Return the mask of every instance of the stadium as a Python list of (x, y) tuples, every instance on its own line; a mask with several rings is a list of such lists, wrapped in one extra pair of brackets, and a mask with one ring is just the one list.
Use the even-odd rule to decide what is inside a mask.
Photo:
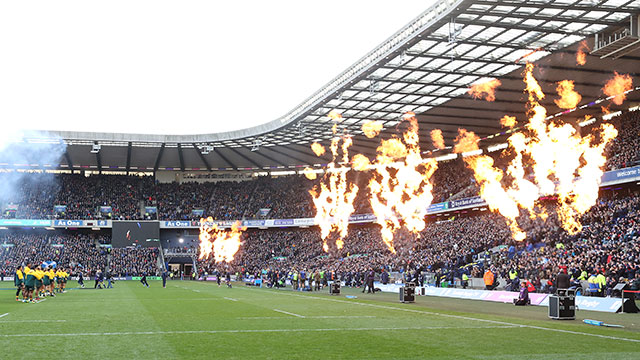
[[(27, 118), (5, 116), (6, 132), (0, 136), (0, 340), (3, 358), (46, 356), (56, 358), (381, 358), (640, 358), (640, 188), (640, 0), (438, 0), (425, 3), (404, 25), (344, 70), (292, 108), (279, 109), (283, 115), (229, 131), (214, 131), (216, 126), (237, 121), (222, 117), (210, 120), (213, 128), (185, 118), (174, 122), (187, 131), (159, 131), (149, 122), (147, 132), (126, 131), (101, 120), (103, 131), (84, 131), (84, 127), (32, 129)], [(260, 112), (249, 95), (242, 94), (246, 109), (230, 109), (240, 117)], [(355, 43), (365, 32), (343, 33)], [(51, 109), (37, 101), (30, 105), (47, 113)], [(256, 50), (250, 61), (262, 61)], [(24, 61), (17, 50), (11, 57)]]

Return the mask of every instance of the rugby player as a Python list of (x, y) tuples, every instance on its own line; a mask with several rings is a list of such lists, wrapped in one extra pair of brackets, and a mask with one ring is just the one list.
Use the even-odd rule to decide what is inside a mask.
[(24, 288), (23, 290), (24, 282), (24, 275), (22, 271), (22, 267), (21, 266), (17, 266), (16, 271), (14, 277), (14, 283), (17, 288), (16, 295), (16, 301), (20, 301), (19, 299), (19, 295), (22, 290), (23, 296), (24, 299)]
[[(29, 302), (33, 303), (33, 292), (34, 290), (36, 277), (35, 276), (35, 270), (29, 268), (29, 266), (25, 266), (25, 271), (26, 277), (25, 275), (24, 289), (23, 294), (24, 298), (23, 302)], [(27, 299), (28, 296), (28, 301)]]
[(35, 280), (35, 286), (34, 290), (36, 294), (36, 301), (39, 301), (41, 295), (44, 288), (43, 282), (44, 272), (42, 269), (41, 265), (38, 265), (35, 270), (34, 272)]
[(56, 271), (56, 279), (57, 287), (56, 291), (59, 293), (62, 293), (62, 285), (63, 279), (62, 281), (63, 276), (63, 272), (61, 268)]
[(53, 297), (55, 297), (55, 273), (52, 266), (49, 266), (48, 269), (45, 274), (45, 279), (47, 280), (48, 284), (47, 291), (47, 295), (49, 295)]
[(49, 268), (48, 266), (44, 272), (43, 270), (42, 284), (43, 282), (43, 296), (46, 296), (49, 291), (50, 285), (50, 279), (48, 275), (49, 273)]

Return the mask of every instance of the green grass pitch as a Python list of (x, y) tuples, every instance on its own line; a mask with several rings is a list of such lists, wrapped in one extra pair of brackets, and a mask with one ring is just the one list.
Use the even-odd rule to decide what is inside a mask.
[[(16, 303), (13, 290), (0, 290), (0, 359), (34, 358), (94, 359), (194, 359), (423, 359), (427, 358), (540, 359), (556, 358), (563, 359), (640, 359), (640, 314), (610, 314), (580, 311), (576, 321), (555, 321), (547, 319), (545, 307), (516, 308), (512, 305), (419, 296), (414, 304), (400, 304), (394, 294), (363, 295), (356, 289), (343, 289), (342, 296), (329, 296), (326, 292), (314, 293), (252, 288), (237, 284), (231, 289), (211, 283), (184, 281), (169, 281), (166, 289), (154, 281), (149, 289), (134, 281), (116, 282), (114, 290), (73, 290), (37, 304)], [(582, 323), (583, 317), (624, 325), (624, 329), (593, 327)], [(12, 284), (3, 282), (0, 288), (11, 288)], [(343, 295), (358, 295), (358, 299), (348, 299)], [(69, 287), (77, 286), (73, 280)]]

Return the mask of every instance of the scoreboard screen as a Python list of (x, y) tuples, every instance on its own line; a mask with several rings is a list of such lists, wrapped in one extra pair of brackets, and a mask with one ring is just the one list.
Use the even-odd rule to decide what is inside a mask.
[(113, 221), (112, 226), (112, 246), (115, 248), (120, 248), (129, 246), (152, 247), (158, 247), (160, 235), (159, 222), (155, 221)]

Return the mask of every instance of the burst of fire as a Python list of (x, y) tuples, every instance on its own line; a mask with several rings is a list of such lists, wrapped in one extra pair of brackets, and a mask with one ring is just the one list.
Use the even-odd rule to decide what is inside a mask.
[(585, 50), (590, 52), (590, 49), (587, 44), (587, 40), (583, 40), (580, 44), (576, 54), (576, 64), (582, 66), (586, 64), (586, 54)]
[(444, 149), (445, 147), (444, 140), (442, 132), (442, 130), (438, 129), (433, 129), (430, 133), (431, 139), (435, 148), (440, 149)]
[(632, 78), (627, 74), (621, 75), (614, 71), (614, 77), (607, 82), (603, 88), (603, 92), (608, 96), (615, 96), (611, 101), (617, 105), (621, 105), (623, 103), (627, 96), (625, 92), (632, 89)]
[(367, 121), (362, 125), (362, 129), (366, 137), (370, 138), (374, 138), (375, 137), (379, 134), (383, 127), (383, 126), (382, 122), (378, 121)]
[(341, 121), (342, 117), (342, 116), (338, 111), (334, 110), (331, 110), (327, 116), (334, 121), (337, 121), (335, 122)]
[(555, 104), (560, 108), (565, 109), (573, 109), (578, 105), (582, 98), (582, 96), (574, 90), (574, 81), (570, 80), (561, 80), (558, 84), (556, 89), (561, 98), (554, 100)]
[(325, 154), (326, 150), (324, 146), (319, 143), (315, 142), (311, 144), (311, 148), (312, 150), (316, 155), (317, 156), (321, 156)]
[(364, 171), (369, 169), (371, 165), (370, 160), (365, 156), (361, 154), (357, 154), (351, 159), (353, 169), (360, 171)]
[[(603, 124), (596, 135), (581, 136), (571, 124), (545, 123), (546, 109), (538, 102), (545, 96), (533, 75), (533, 64), (527, 64), (524, 78), (528, 95), (528, 111), (529, 119), (526, 129), (527, 133), (517, 132), (510, 136), (508, 140), (509, 146), (515, 155), (504, 171), (495, 166), (492, 158), (486, 155), (468, 156), (463, 159), (474, 172), (474, 176), (480, 187), (480, 195), (489, 205), (492, 211), (496, 211), (505, 217), (511, 229), (513, 238), (522, 241), (527, 235), (522, 231), (517, 219), (522, 208), (533, 218), (540, 217), (545, 219), (548, 214), (535, 201), (541, 196), (557, 194), (557, 204), (556, 211), (564, 229), (572, 235), (582, 230), (578, 218), (595, 204), (606, 158), (604, 152), (606, 145), (617, 136), (617, 130), (610, 124)], [(455, 148), (455, 152), (467, 152), (478, 149), (477, 135), (460, 129)], [(503, 184), (506, 174), (511, 180), (509, 184)]]
[(312, 168), (306, 167), (305, 168), (303, 172), (303, 173), (307, 179), (311, 180), (315, 180), (317, 177), (316, 171), (315, 173)]
[(501, 81), (497, 79), (493, 79), (488, 81), (472, 85), (469, 89), (467, 93), (471, 95), (475, 99), (484, 98), (485, 100), (490, 102), (495, 101), (495, 89), (501, 85)]
[[(338, 235), (336, 242), (336, 247), (340, 250), (343, 246), (343, 239), (348, 235), (348, 221), (350, 216), (355, 210), (353, 203), (358, 191), (358, 187), (347, 182), (347, 173), (350, 168), (335, 163), (340, 159), (342, 164), (349, 164), (349, 154), (348, 149), (352, 143), (351, 137), (347, 135), (342, 136), (333, 136), (330, 148), (334, 159), (327, 166), (325, 177), (329, 177), (326, 182), (322, 182), (311, 190), (309, 192), (316, 208), (315, 222), (320, 226), (323, 243), (323, 248), (326, 253), (329, 249), (327, 239), (332, 232), (336, 232)], [(333, 130), (334, 135), (337, 129), (334, 125)], [(337, 114), (337, 118), (341, 118), (341, 114)]]
[(500, 120), (500, 124), (504, 127), (512, 128), (515, 126), (516, 122), (516, 117), (507, 115), (504, 115)]
[(241, 239), (242, 232), (246, 230), (246, 227), (241, 227), (241, 222), (235, 222), (229, 230), (220, 229), (213, 221), (213, 218), (200, 219), (200, 235), (199, 233), (200, 248), (199, 259), (208, 258), (213, 255), (216, 262), (231, 262), (242, 244)]
[(381, 227), (381, 235), (389, 250), (395, 253), (393, 243), (394, 233), (403, 227), (415, 233), (424, 229), (425, 225), (426, 209), (433, 199), (431, 177), (437, 168), (437, 163), (434, 158), (423, 159), (420, 152), (417, 120), (413, 113), (406, 113), (404, 119), (410, 123), (401, 139), (394, 137), (387, 140), (383, 140), (377, 150), (377, 156), (374, 164), (375, 170), (369, 184), (370, 192), (370, 202), (377, 222)]

